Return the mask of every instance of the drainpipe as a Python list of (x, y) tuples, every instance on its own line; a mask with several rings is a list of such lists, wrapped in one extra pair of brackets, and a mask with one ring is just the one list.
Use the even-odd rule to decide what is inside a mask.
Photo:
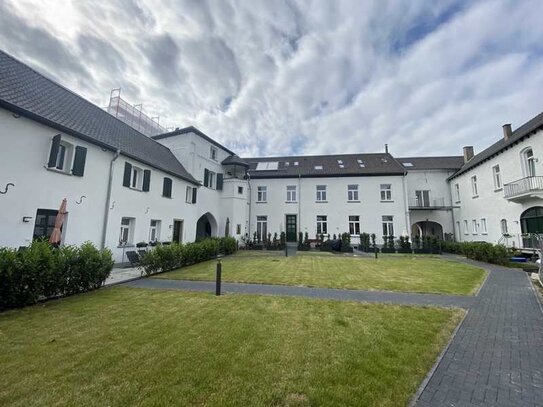
[(116, 150), (116, 151), (114, 156), (110, 163), (110, 167), (108, 184), (106, 202), (104, 215), (104, 219), (101, 244), (101, 249), (105, 248), (108, 221), (109, 219), (109, 215), (111, 200), (111, 196), (113, 177), (113, 171), (115, 162), (120, 154), (120, 149)]
[(248, 220), (248, 224), (247, 233), (249, 240), (251, 237), (251, 216), (252, 196), (252, 192), (250, 180), (250, 175), (247, 171), (248, 189), (248, 203), (249, 207)]
[(298, 183), (298, 221), (298, 229), (296, 239), (298, 238), (299, 233), (301, 230), (301, 175), (299, 172)]
[(410, 217), (408, 203), (408, 198), (406, 184), (406, 180), (407, 172), (405, 172), (403, 176), (402, 181), (404, 200), (405, 219), (406, 225), (406, 231), (411, 241), (412, 241), (410, 222)]

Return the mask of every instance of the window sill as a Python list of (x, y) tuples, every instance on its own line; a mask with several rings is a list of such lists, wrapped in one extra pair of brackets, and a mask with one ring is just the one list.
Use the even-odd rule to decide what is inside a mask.
[(472, 196), (472, 199), (476, 199), (479, 198), (479, 195), (476, 195)]
[(66, 175), (70, 176), (74, 175), (70, 172), (72, 171), (66, 171), (58, 169), (57, 168), (44, 166), (45, 169), (49, 171), (57, 173)]
[(129, 189), (134, 191), (143, 192), (143, 190), (138, 188), (132, 187), (126, 187)]
[(328, 201), (324, 200), (319, 200), (315, 201), (315, 203), (328, 203)]
[(384, 203), (394, 203), (394, 200), (382, 200), (379, 202)]
[(286, 204), (296, 204), (299, 202), (295, 201), (285, 201)]
[(174, 199), (170, 196), (166, 196), (162, 195), (163, 198), (172, 199)]
[(358, 200), (349, 200), (346, 202), (351, 203), (359, 203), (362, 201)]
[(124, 245), (118, 245), (117, 248), (131, 248), (135, 247), (135, 245), (131, 243), (128, 243)]
[(455, 204), (459, 204), (462, 202), (460, 201), (455, 201)]
[(498, 192), (503, 191), (503, 188), (498, 188), (494, 190), (494, 192)]
[(266, 201), (257, 201), (254, 203), (259, 204), (265, 204), (268, 202)]

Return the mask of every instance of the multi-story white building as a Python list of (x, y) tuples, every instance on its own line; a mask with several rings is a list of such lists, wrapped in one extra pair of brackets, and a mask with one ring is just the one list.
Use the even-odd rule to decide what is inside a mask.
[(459, 240), (481, 240), (526, 246), (532, 244), (520, 237), (522, 232), (543, 232), (542, 178), (537, 175), (542, 169), (538, 159), (542, 146), (543, 113), (513, 132), (508, 125), (504, 127), (504, 138), (476, 156), (466, 147), (464, 157), (419, 157), (395, 158), (388, 153), (252, 158), (241, 158), (194, 127), (184, 128), (150, 138), (5, 53), (0, 53), (0, 246), (24, 247), (35, 238), (50, 236), (61, 201), (66, 197), (68, 212), (62, 228), (62, 244), (79, 244), (87, 240), (112, 250), (117, 261), (123, 261), (125, 251), (139, 242), (189, 242), (207, 236), (261, 237), (285, 231), (289, 241), (295, 241), (299, 232), (307, 232), (312, 240), (319, 234), (334, 236), (349, 231), (356, 245), (360, 232), (375, 233), (380, 244), (384, 235), (430, 235)]

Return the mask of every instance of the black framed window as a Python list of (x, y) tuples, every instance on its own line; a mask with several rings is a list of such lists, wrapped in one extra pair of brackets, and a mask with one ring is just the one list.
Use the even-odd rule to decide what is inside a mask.
[(38, 209), (36, 214), (34, 230), (33, 235), (33, 239), (48, 239), (51, 235), (53, 231), (58, 210), (42, 209)]

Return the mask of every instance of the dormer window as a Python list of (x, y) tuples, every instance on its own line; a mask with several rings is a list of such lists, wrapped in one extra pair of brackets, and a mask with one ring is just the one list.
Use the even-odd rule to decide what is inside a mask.
[(210, 146), (210, 157), (212, 160), (217, 161), (217, 148)]
[(256, 169), (257, 171), (266, 170), (277, 170), (278, 168), (278, 162), (259, 162), (257, 165)]

